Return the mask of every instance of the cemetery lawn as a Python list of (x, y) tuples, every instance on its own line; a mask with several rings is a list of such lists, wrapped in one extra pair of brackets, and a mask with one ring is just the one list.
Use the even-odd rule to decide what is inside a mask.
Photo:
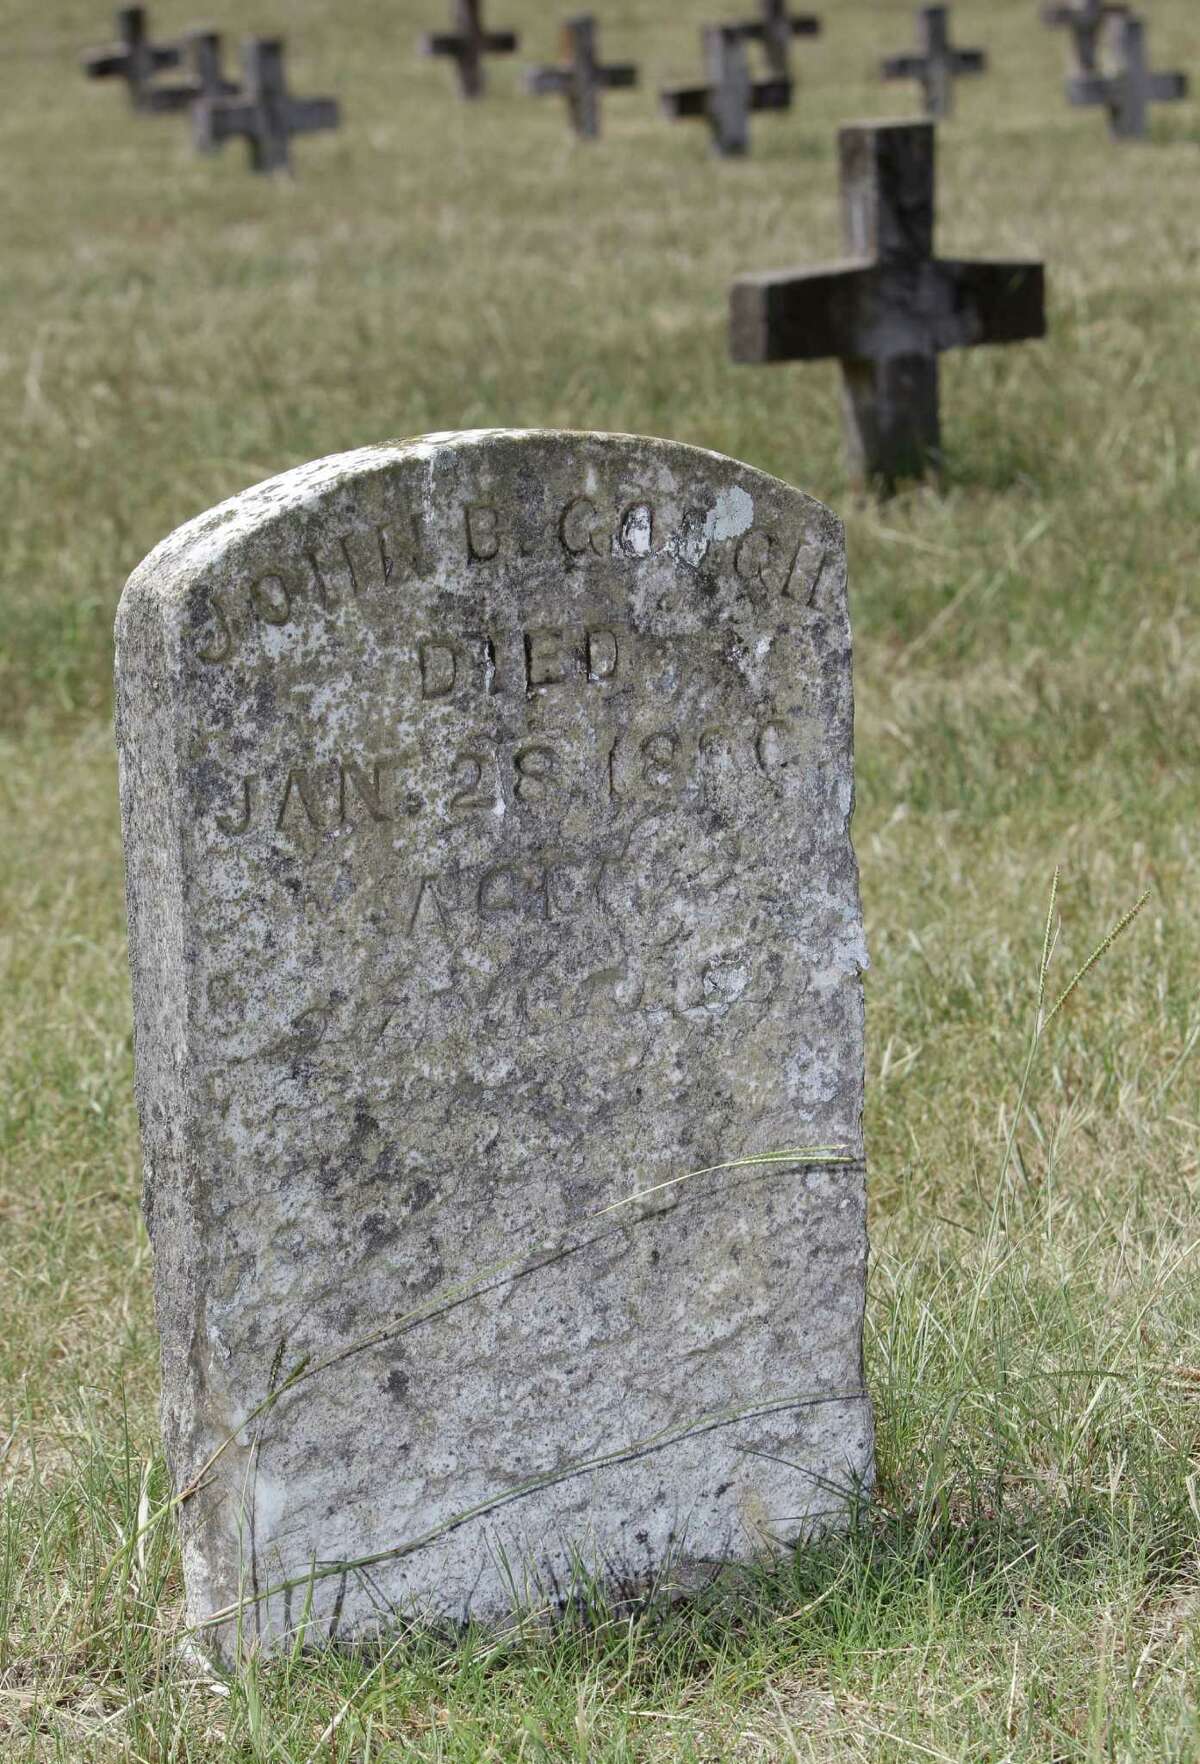
[[(182, 121), (134, 119), (117, 90), (83, 85), (73, 57), (106, 31), (105, 7), (63, 0), (0, 25), (7, 220), (0, 314), (0, 1428), (0, 1758), (35, 1761), (731, 1760), (1200, 1760), (1200, 597), (1198, 105), (1157, 108), (1151, 144), (1111, 147), (1101, 115), (1064, 105), (1061, 44), (1024, 0), (961, 0), (955, 38), (990, 49), (993, 72), (959, 87), (957, 117), (939, 133), (939, 248), (951, 255), (1046, 257), (1052, 326), (1046, 343), (963, 353), (942, 364), (947, 481), (878, 506), (850, 494), (842, 467), (836, 367), (733, 368), (724, 340), (731, 277), (839, 254), (834, 131), (840, 119), (911, 115), (909, 90), (871, 81), (874, 59), (911, 44), (911, 9), (899, 0), (842, 0), (797, 54), (803, 85), (791, 114), (756, 118), (747, 162), (712, 163), (697, 125), (659, 120), (651, 89), (694, 72), (706, 0), (617, 0), (600, 11), (602, 53), (642, 63), (643, 92), (606, 98), (604, 141), (577, 147), (558, 102), (521, 97), (514, 65), (493, 61), (484, 105), (460, 106), (447, 68), (412, 56), (417, 27), (442, 22), (440, 0), (295, 0), (286, 9), (293, 88), (343, 100), (343, 131), (297, 143), (295, 183), (251, 179), (236, 146), (212, 162), (192, 158)], [(868, 1137), (873, 1255), (866, 1363), (879, 1426), (879, 1487), (851, 1536), (690, 1605), (458, 1643), (401, 1635), (383, 1659), (294, 1659), (220, 1681), (182, 1655), (181, 1586), (156, 1423), (156, 1349), (139, 1184), (110, 688), (112, 616), (124, 575), (171, 527), (245, 485), (313, 456), (422, 430), (553, 424), (663, 434), (735, 455), (812, 491), (847, 518), (856, 645), (859, 790), (855, 830), (873, 964), (868, 980)], [(1143, 891), (1144, 909), (1034, 1041), (1046, 909), (1058, 866), (1047, 1005)], [(1200, 72), (1193, 0), (1157, 0), (1149, 30), (1153, 65)], [(492, 0), (492, 21), (524, 31), (521, 65), (553, 54), (555, 32), (537, 0)], [(206, 17), (235, 36), (248, 22), (233, 0), (211, 0)], [(192, 21), (180, 0), (163, 0), (153, 20), (165, 32)]]

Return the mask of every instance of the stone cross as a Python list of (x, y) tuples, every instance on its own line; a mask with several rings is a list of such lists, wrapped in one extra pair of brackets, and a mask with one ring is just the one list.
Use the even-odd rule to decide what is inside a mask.
[(605, 89), (632, 88), (637, 84), (638, 72), (634, 64), (600, 64), (597, 53), (595, 20), (590, 14), (568, 19), (563, 26), (563, 65), (532, 69), (527, 76), (527, 90), (534, 95), (558, 95), (566, 98), (571, 122), (576, 134), (585, 139), (597, 138), (600, 133), (600, 90)]
[(582, 1590), (574, 1564), (630, 1597), (666, 1571), (673, 1587), (704, 1584), (725, 1561), (773, 1555), (840, 1519), (871, 1482), (871, 1416), (860, 1363), (865, 1277), (862, 922), (849, 822), (854, 798), (850, 637), (842, 524), (809, 496), (715, 453), (626, 436), (492, 432), (431, 437), (314, 462), (250, 491), (177, 531), (133, 574), (117, 617), (118, 720), (140, 1106), (162, 1355), (164, 1432), (181, 1521), (189, 1619), (216, 1651), (362, 1640), (405, 1618), (492, 1621), (520, 1600), (561, 1608)]
[(119, 9), (116, 15), (117, 40), (113, 45), (85, 52), (82, 64), (87, 77), (94, 79), (120, 78), (125, 81), (131, 102), (137, 108), (147, 108), (146, 98), (154, 75), (161, 70), (178, 66), (182, 56), (180, 45), (174, 42), (157, 44), (150, 39), (145, 7), (137, 6)]
[(1078, 74), (1067, 81), (1067, 93), (1071, 105), (1103, 105), (1108, 113), (1110, 133), (1115, 140), (1145, 139), (1149, 132), (1149, 108), (1152, 103), (1177, 101), (1187, 97), (1188, 79), (1182, 72), (1152, 73), (1148, 68), (1144, 19), (1123, 11), (1107, 21), (1101, 43), (1107, 70), (1102, 73)]
[(485, 86), (485, 56), (516, 53), (519, 43), (518, 35), (511, 31), (488, 32), (482, 24), (482, 0), (452, 0), (452, 26), (449, 32), (429, 33), (422, 37), (419, 48), (425, 56), (448, 56), (455, 61), (461, 94), (466, 100), (481, 97)]
[(793, 38), (817, 36), (821, 30), (821, 18), (811, 14), (790, 14), (787, 0), (759, 0), (759, 19), (739, 22), (727, 27), (746, 40), (763, 44), (769, 71), (774, 77), (787, 79), (791, 71), (790, 45)]
[(222, 48), (219, 34), (207, 31), (188, 33), (183, 44), (192, 77), (181, 85), (153, 85), (144, 92), (143, 108), (151, 112), (170, 113), (186, 109), (203, 99), (229, 97), (238, 93), (237, 84), (225, 78), (222, 69)]
[(714, 151), (722, 157), (746, 154), (749, 144), (749, 115), (751, 111), (789, 109), (793, 90), (789, 78), (751, 81), (745, 44), (738, 27), (715, 26), (702, 32), (707, 78), (705, 85), (665, 89), (660, 94), (663, 110), (670, 119), (703, 118), (709, 123)]
[(1097, 69), (1097, 51), (1101, 32), (1109, 18), (1127, 11), (1127, 6), (1110, 4), (1106, 0), (1069, 0), (1065, 3), (1044, 5), (1041, 16), (1044, 24), (1052, 28), (1064, 28), (1068, 31), (1071, 53), (1071, 73), (1076, 76), (1095, 73)]
[(1044, 272), (1041, 263), (945, 260), (933, 256), (935, 131), (933, 124), (849, 125), (839, 132), (843, 232), (849, 261), (827, 267), (743, 276), (733, 286), (731, 301), (731, 348), (734, 361), (752, 363), (838, 358), (842, 364), (849, 461), (854, 478), (890, 489), (899, 478), (917, 475), (941, 457), (937, 355), (948, 348), (1017, 341), (1044, 336)]
[(242, 47), (243, 84), (232, 96), (203, 97), (193, 108), (195, 144), (200, 152), (214, 151), (228, 139), (244, 137), (248, 144), (252, 169), (261, 172), (282, 171), (290, 168), (290, 137), (295, 134), (337, 128), (341, 116), (336, 100), (325, 97), (296, 99), (287, 92), (284, 65), (284, 44), (278, 39), (252, 39)]
[(932, 6), (921, 9), (917, 14), (919, 46), (917, 54), (904, 54), (887, 58), (882, 63), (882, 76), (885, 80), (914, 79), (921, 83), (926, 114), (933, 117), (948, 117), (954, 109), (954, 81), (957, 76), (984, 73), (987, 65), (986, 52), (976, 49), (962, 50), (952, 47), (949, 38), (949, 14), (946, 6)]

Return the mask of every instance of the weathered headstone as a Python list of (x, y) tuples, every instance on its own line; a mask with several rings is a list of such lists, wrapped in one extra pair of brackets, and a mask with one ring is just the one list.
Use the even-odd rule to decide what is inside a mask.
[(156, 72), (178, 66), (182, 57), (182, 50), (178, 42), (156, 43), (150, 39), (146, 8), (138, 6), (119, 9), (116, 14), (116, 42), (106, 47), (85, 52), (82, 63), (87, 76), (94, 79), (119, 78), (125, 80), (130, 100), (136, 108), (145, 108), (146, 95)]
[(1044, 270), (1040, 263), (947, 260), (933, 257), (935, 132), (933, 124), (850, 124), (839, 132), (843, 235), (850, 260), (830, 266), (742, 276), (731, 294), (731, 352), (736, 362), (756, 363), (839, 358), (842, 368), (849, 463), (855, 478), (890, 489), (899, 478), (919, 475), (941, 456), (937, 355), (948, 348), (1020, 341), (1045, 335)]
[(918, 50), (916, 54), (903, 54), (886, 58), (880, 67), (884, 80), (917, 80), (921, 86), (926, 114), (932, 117), (949, 117), (954, 109), (954, 81), (958, 76), (983, 74), (987, 66), (986, 52), (977, 49), (961, 50), (950, 45), (949, 8), (939, 5), (924, 8), (917, 12)]
[(1122, 11), (1106, 21), (1100, 42), (1104, 72), (1078, 75), (1067, 81), (1069, 103), (1080, 106), (1103, 105), (1108, 113), (1110, 133), (1114, 140), (1145, 139), (1149, 132), (1149, 106), (1154, 103), (1178, 101), (1187, 96), (1188, 80), (1182, 72), (1151, 73), (1148, 65), (1144, 18)]
[(1045, 5), (1041, 14), (1043, 22), (1051, 28), (1061, 28), (1067, 31), (1070, 50), (1070, 72), (1073, 77), (1097, 72), (1097, 52), (1101, 32), (1110, 18), (1129, 11), (1127, 6), (1110, 4), (1106, 0), (1069, 0), (1065, 3)]
[(482, 0), (451, 0), (452, 22), (450, 31), (425, 34), (420, 41), (420, 52), (427, 56), (452, 58), (455, 62), (462, 98), (467, 99), (479, 98), (485, 90), (485, 57), (515, 53), (519, 45), (518, 35), (511, 31), (487, 31), (482, 23)]
[(660, 95), (663, 110), (671, 120), (703, 118), (709, 124), (714, 152), (723, 157), (744, 155), (749, 147), (749, 113), (756, 111), (789, 109), (793, 87), (789, 79), (777, 77), (760, 81), (751, 81), (744, 38), (737, 27), (716, 26), (704, 29), (703, 42), (707, 81), (702, 85), (664, 89)]
[(567, 19), (563, 25), (562, 64), (529, 70), (526, 89), (533, 95), (552, 95), (565, 97), (572, 126), (581, 139), (594, 139), (600, 135), (600, 91), (606, 89), (633, 88), (637, 83), (637, 67), (631, 63), (602, 65), (598, 57), (595, 20), (590, 14)]
[(758, 0), (759, 17), (754, 20), (736, 22), (728, 27), (745, 40), (762, 44), (770, 73), (777, 78), (789, 78), (791, 73), (790, 45), (794, 38), (818, 36), (821, 30), (821, 18), (812, 14), (794, 14), (789, 11), (789, 0)]
[(826, 508), (774, 479), (712, 453), (627, 436), (494, 432), (437, 436), (320, 461), (259, 486), (177, 531), (132, 576), (118, 613), (118, 719), (141, 1119), (163, 1359), (163, 1423), (180, 1512), (189, 1614), (227, 1654), (235, 1632), (275, 1648), (306, 1622), (310, 1639), (351, 1640), (403, 1614), (491, 1619), (521, 1599), (566, 1600), (578, 1561), (629, 1593), (661, 1571), (675, 1587), (838, 1522), (871, 1472), (871, 1419), (859, 1355), (864, 1296), (862, 928), (853, 847), (852, 695), (843, 529)]
[(290, 142), (292, 135), (338, 128), (341, 113), (337, 101), (327, 97), (297, 99), (287, 92), (284, 65), (284, 45), (279, 39), (253, 39), (244, 44), (242, 53), (243, 83), (231, 96), (205, 96), (197, 100), (192, 111), (195, 145), (200, 152), (214, 151), (228, 140), (241, 137), (247, 141), (252, 169), (259, 172), (287, 171), (290, 165)]
[(155, 84), (145, 90), (143, 107), (151, 112), (172, 113), (187, 109), (203, 99), (230, 97), (238, 93), (239, 87), (223, 75), (221, 35), (210, 31), (189, 32), (182, 45), (191, 76), (181, 84)]

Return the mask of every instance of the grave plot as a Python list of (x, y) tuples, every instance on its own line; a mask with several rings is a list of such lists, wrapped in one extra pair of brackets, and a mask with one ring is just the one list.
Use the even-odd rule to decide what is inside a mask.
[(920, 84), (926, 115), (937, 118), (949, 117), (954, 111), (954, 82), (958, 77), (983, 74), (987, 66), (986, 52), (979, 49), (957, 49), (950, 42), (949, 9), (943, 5), (923, 8), (917, 15), (919, 47), (916, 53), (891, 56), (883, 61), (881, 71), (883, 80), (915, 80)]
[(1107, 113), (1111, 138), (1117, 141), (1146, 139), (1149, 135), (1150, 107), (1154, 104), (1180, 101), (1188, 95), (1188, 77), (1180, 72), (1150, 72), (1144, 19), (1122, 10), (1106, 20), (1101, 38), (1102, 71), (1074, 76), (1067, 83), (1068, 102), (1077, 106), (1103, 106)]
[(452, 19), (450, 31), (425, 34), (420, 40), (420, 52), (426, 56), (450, 58), (455, 65), (461, 96), (468, 100), (481, 97), (485, 89), (485, 68), (487, 56), (515, 54), (519, 45), (518, 35), (511, 31), (488, 31), (483, 24), (482, 0), (452, 0)]
[(752, 112), (789, 109), (793, 90), (789, 79), (779, 78), (757, 81), (751, 79), (744, 38), (739, 29), (720, 26), (706, 29), (702, 37), (707, 78), (705, 84), (664, 89), (660, 95), (662, 110), (671, 120), (700, 119), (708, 123), (714, 153), (723, 158), (744, 155), (749, 149), (749, 117)]
[(599, 59), (595, 19), (587, 15), (565, 21), (562, 36), (562, 63), (530, 70), (526, 79), (527, 90), (533, 94), (565, 97), (572, 129), (582, 139), (594, 139), (600, 136), (600, 95), (603, 90), (629, 89), (637, 85), (638, 71), (633, 63), (603, 64)]
[(172, 535), (131, 578), (118, 614), (118, 725), (136, 1023), (136, 1061), (163, 1362), (163, 1421), (182, 1527), (189, 1616), (210, 1646), (354, 1641), (409, 1613), (452, 1622), (568, 1600), (581, 1562), (616, 1593), (705, 1583), (722, 1563), (769, 1556), (842, 1519), (872, 1475), (872, 1422), (860, 1365), (865, 1281), (862, 920), (849, 826), (853, 797), (851, 658), (842, 525), (808, 495), (714, 453), (626, 436), (496, 432), (445, 436), (318, 461), (250, 491)]
[(339, 127), (340, 111), (337, 101), (329, 97), (297, 98), (287, 92), (283, 41), (276, 39), (254, 39), (243, 46), (243, 82), (230, 96), (204, 94), (193, 106), (194, 137), (198, 152), (213, 152), (230, 139), (245, 139), (252, 169), (258, 172), (284, 172), (290, 169), (290, 142), (294, 135)]
[(935, 132), (932, 124), (854, 125), (841, 129), (839, 143), (843, 233), (849, 260), (831, 266), (744, 276), (735, 283), (731, 295), (731, 350), (734, 361), (751, 364), (837, 357), (842, 367), (848, 455), (853, 476), (887, 489), (938, 464), (941, 450), (937, 355), (947, 349), (1038, 338), (1045, 334), (1044, 273), (1041, 263), (946, 260), (933, 256)]

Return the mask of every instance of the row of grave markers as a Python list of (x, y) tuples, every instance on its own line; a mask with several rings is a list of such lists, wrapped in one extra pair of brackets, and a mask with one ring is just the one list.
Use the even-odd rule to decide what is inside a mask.
[[(247, 139), (252, 167), (263, 172), (288, 168), (290, 136), (338, 126), (340, 109), (332, 98), (295, 99), (287, 93), (280, 39), (252, 39), (243, 48), (241, 84), (222, 74), (220, 38), (213, 32), (191, 32), (183, 41), (157, 44), (149, 36), (144, 8), (133, 6), (117, 13), (117, 43), (84, 56), (89, 77), (123, 77), (135, 107), (151, 114), (191, 110), (196, 148), (209, 152), (233, 136)], [(660, 103), (668, 118), (705, 120), (717, 155), (736, 157), (749, 151), (749, 117), (756, 112), (789, 109), (793, 98), (790, 41), (819, 34), (822, 22), (814, 15), (789, 13), (785, 0), (760, 0), (760, 17), (708, 27), (703, 33), (704, 82), (661, 90)], [(1072, 68), (1065, 87), (1071, 104), (1104, 106), (1114, 140), (1146, 138), (1149, 106), (1186, 97), (1187, 77), (1179, 72), (1154, 73), (1149, 68), (1144, 21), (1126, 7), (1101, 0), (1076, 0), (1043, 8), (1043, 22), (1069, 31)], [(525, 88), (532, 94), (564, 97), (572, 128), (582, 140), (600, 135), (600, 93), (636, 87), (637, 65), (601, 61), (595, 17), (581, 15), (565, 21), (560, 62), (528, 71)], [(932, 6), (918, 12), (918, 52), (888, 57), (881, 64), (882, 78), (918, 81), (927, 116), (944, 118), (953, 112), (955, 79), (987, 71), (987, 52), (953, 45), (946, 6)], [(516, 53), (520, 39), (512, 31), (488, 31), (482, 20), (482, 0), (453, 0), (452, 29), (422, 36), (421, 52), (454, 60), (463, 98), (478, 99), (485, 91), (485, 57)], [(752, 77), (747, 50), (749, 43), (761, 44), (768, 67), (767, 78)], [(182, 84), (158, 84), (156, 75), (187, 60), (191, 76)]]

